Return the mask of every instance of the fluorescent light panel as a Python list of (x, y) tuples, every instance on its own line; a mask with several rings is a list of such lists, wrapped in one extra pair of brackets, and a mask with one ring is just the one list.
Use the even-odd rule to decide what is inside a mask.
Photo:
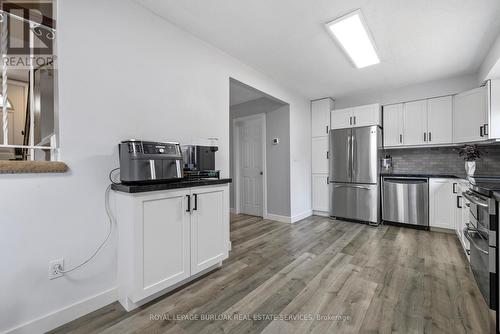
[(352, 61), (357, 68), (361, 68), (380, 63), (380, 60), (376, 52), (375, 47), (360, 10), (357, 10), (353, 12), (328, 23), (326, 25), (329, 31)]

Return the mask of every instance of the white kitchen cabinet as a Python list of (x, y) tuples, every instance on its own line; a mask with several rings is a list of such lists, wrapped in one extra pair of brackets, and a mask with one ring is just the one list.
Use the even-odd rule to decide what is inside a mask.
[(188, 282), (203, 273), (216, 268), (228, 257), (229, 247), (229, 184), (171, 190), (164, 190), (140, 193), (132, 193), (114, 192), (115, 204), (115, 213), (118, 229), (118, 297), (121, 304), (129, 311), (160, 295)]
[(340, 109), (332, 111), (331, 116), (331, 123), (332, 129), (339, 129), (348, 128), (352, 127), (352, 119), (353, 113), (352, 108), (343, 108), (345, 109)]
[(494, 79), (488, 81), (486, 86), (489, 91), (489, 104), (490, 108), (489, 113), (489, 128), (487, 132), (490, 139), (496, 139), (496, 140), (500, 139), (500, 79)]
[(189, 226), (190, 214), (186, 212), (187, 206), (187, 196), (189, 191), (182, 190), (171, 192), (160, 198), (145, 199), (142, 203), (142, 224), (138, 224), (136, 231), (137, 235), (137, 246), (134, 250), (135, 256), (138, 262), (134, 273), (135, 278), (134, 300), (139, 300), (143, 298), (184, 280), (190, 276), (190, 235)]
[(387, 147), (400, 146), (404, 145), (403, 138), (403, 128), (404, 124), (403, 109), (403, 103), (398, 103), (400, 104), (387, 105), (383, 107), (383, 128), (384, 146)]
[(354, 107), (353, 116), (353, 127), (360, 127), (376, 125), (380, 126), (382, 125), (381, 112), (381, 108), (379, 104), (371, 104), (369, 105), (365, 105)]
[(427, 100), (418, 100), (420, 101), (415, 101), (404, 103), (404, 145), (420, 145), (427, 144)]
[(427, 128), (428, 133), (427, 138), (427, 142), (430, 144), (451, 144), (453, 141), (453, 100), (452, 96), (445, 96), (428, 100)]
[(488, 87), (484, 86), (455, 95), (453, 99), (453, 143), (462, 143), (480, 141), (488, 139), (489, 128), (488, 121)]
[(193, 209), (191, 217), (191, 275), (196, 274), (208, 268), (221, 262), (224, 258), (226, 248), (224, 240), (227, 236), (225, 235), (224, 206), (224, 188), (216, 187), (209, 187), (207, 188), (198, 188), (192, 190)]
[(313, 174), (312, 179), (312, 203), (313, 211), (317, 213), (321, 213), (328, 214), (329, 210), (329, 193), (328, 174)]
[(330, 114), (333, 109), (334, 105), (334, 101), (328, 97), (324, 99), (316, 100), (311, 102), (311, 125), (312, 137), (326, 136), (329, 134), (330, 124)]
[(447, 229), (451, 230), (455, 230), (455, 214), (456, 198), (453, 192), (453, 187), (454, 179), (449, 179), (431, 178), (429, 181), (429, 226)]
[(342, 109), (334, 110), (332, 113), (332, 119), (331, 123), (332, 129), (340, 129), (354, 127), (360, 127), (376, 125), (381, 126), (381, 109), (379, 104), (371, 104), (369, 105), (365, 105)]
[(312, 174), (328, 174), (328, 168), (329, 164), (328, 160), (328, 156), (329, 136), (321, 137), (312, 138)]

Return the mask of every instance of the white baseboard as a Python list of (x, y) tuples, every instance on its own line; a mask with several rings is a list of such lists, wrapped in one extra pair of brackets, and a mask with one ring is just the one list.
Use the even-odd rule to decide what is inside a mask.
[(313, 211), (312, 214), (318, 216), (320, 216), (329, 217), (329, 213), (328, 212), (320, 211)]
[(21, 334), (44, 333), (96, 310), (116, 301), (117, 299), (117, 288), (112, 288), (96, 295), (90, 297), (78, 302), (50, 313), (44, 316), (40, 317), (8, 330), (3, 334)]
[(287, 216), (284, 216), (272, 214), (267, 213), (269, 214), (265, 214), (263, 218), (265, 219), (272, 220), (285, 223), (291, 223), (292, 221), (291, 217)]
[(291, 219), (291, 223), (294, 223), (311, 216), (314, 213), (310, 210), (306, 211), (297, 215), (294, 215)]

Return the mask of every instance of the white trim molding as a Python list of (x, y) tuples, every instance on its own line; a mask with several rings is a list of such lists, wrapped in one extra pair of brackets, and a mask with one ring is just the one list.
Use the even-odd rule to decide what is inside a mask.
[(291, 223), (292, 221), (291, 217), (272, 214), (265, 214), (263, 218), (269, 220), (286, 223)]
[(327, 217), (329, 217), (329, 213), (324, 211), (315, 211), (315, 209), (312, 213), (312, 215)]
[(39, 333), (45, 333), (80, 317), (99, 309), (116, 301), (117, 301), (117, 288), (115, 287), (98, 294), (85, 299), (35, 319), (8, 330), (3, 334), (16, 334)]
[(297, 215), (292, 216), (291, 219), (291, 223), (294, 223), (309, 217), (312, 216), (313, 213), (312, 210), (307, 210), (309, 211), (306, 211)]

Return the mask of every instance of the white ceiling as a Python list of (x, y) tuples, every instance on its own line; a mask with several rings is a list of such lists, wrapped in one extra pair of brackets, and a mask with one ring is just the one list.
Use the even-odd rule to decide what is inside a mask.
[[(245, 0), (136, 0), (181, 28), (210, 43), (309, 98), (329, 96), (338, 97), (354, 92), (374, 88), (391, 88), (476, 72), (500, 29), (500, 0), (428, 0), (408, 1), (394, 0), (257, 0), (251, 1)], [(325, 30), (324, 23), (358, 8), (361, 8), (374, 38), (382, 63), (362, 69), (355, 69)]]

